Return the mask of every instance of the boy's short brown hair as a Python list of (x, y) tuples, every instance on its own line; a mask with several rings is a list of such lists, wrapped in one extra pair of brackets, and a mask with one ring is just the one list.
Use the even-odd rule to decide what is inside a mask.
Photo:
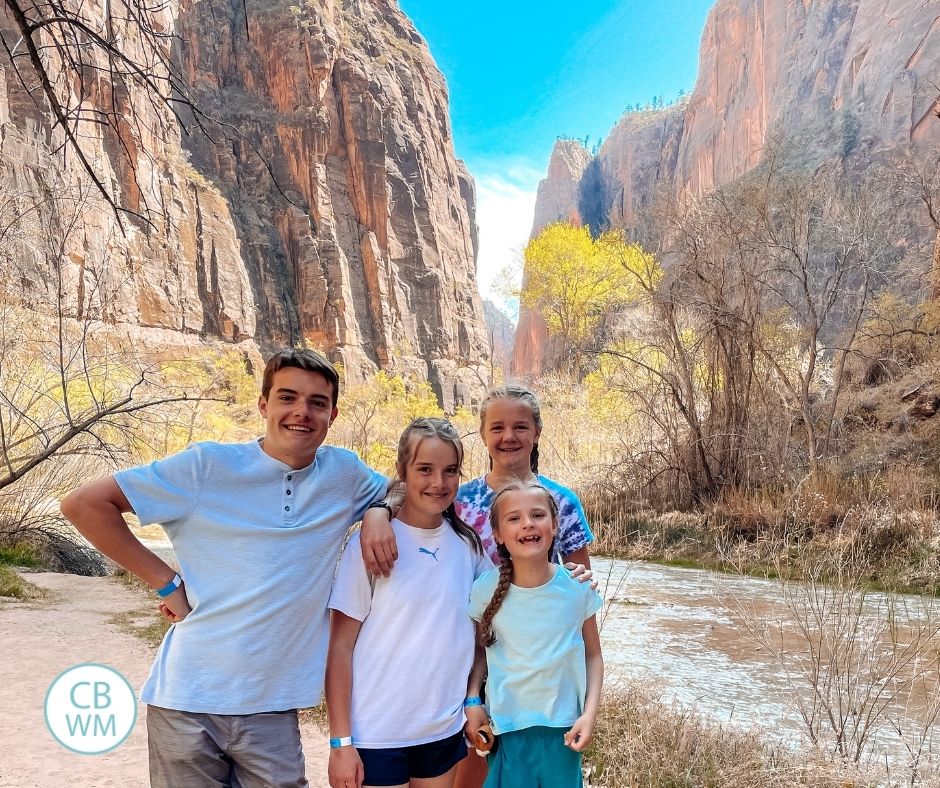
[(304, 349), (284, 348), (270, 357), (264, 369), (261, 396), (266, 399), (270, 393), (274, 374), (281, 369), (293, 367), (320, 374), (332, 385), (332, 406), (337, 407), (339, 390), (339, 375), (335, 367), (325, 358), (315, 351)]

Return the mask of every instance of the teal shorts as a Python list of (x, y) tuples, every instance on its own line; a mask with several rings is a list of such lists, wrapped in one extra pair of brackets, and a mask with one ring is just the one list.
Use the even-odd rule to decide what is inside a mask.
[(582, 788), (581, 754), (565, 746), (563, 738), (568, 728), (531, 727), (497, 736), (496, 752), (487, 756), (488, 774), (483, 788)]

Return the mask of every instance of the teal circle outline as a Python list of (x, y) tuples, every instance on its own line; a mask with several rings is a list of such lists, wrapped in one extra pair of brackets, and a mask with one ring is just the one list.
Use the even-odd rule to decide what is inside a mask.
[[(81, 755), (93, 756), (102, 755), (112, 751), (123, 744), (136, 727), (138, 716), (138, 708), (139, 700), (136, 692), (127, 678), (119, 671), (111, 666), (101, 663), (87, 662), (74, 665), (60, 672), (50, 684), (45, 695), (43, 707), (45, 724), (51, 736), (60, 746), (69, 751)], [(52, 689), (63, 676), (76, 669), (85, 666), (103, 668), (112, 672), (123, 681), (130, 691), (135, 702), (133, 719), (129, 730), (118, 742), (103, 750), (93, 752), (89, 752), (75, 749), (59, 739), (53, 730), (48, 717), (48, 700)]]

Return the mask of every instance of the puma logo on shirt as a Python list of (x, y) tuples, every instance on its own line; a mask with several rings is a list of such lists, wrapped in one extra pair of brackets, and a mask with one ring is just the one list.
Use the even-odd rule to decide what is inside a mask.
[(419, 547), (418, 552), (426, 554), (431, 556), (437, 563), (438, 559), (436, 553), (439, 551), (440, 547), (434, 550), (433, 552), (423, 547)]

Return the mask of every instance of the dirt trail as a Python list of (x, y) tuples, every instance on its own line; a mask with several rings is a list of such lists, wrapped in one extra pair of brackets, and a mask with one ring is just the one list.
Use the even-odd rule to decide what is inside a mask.
[[(25, 578), (52, 593), (51, 601), (28, 602), (0, 599), (0, 788), (142, 788), (148, 785), (145, 708), (140, 704), (137, 725), (126, 741), (113, 752), (95, 756), (77, 754), (64, 749), (51, 736), (44, 722), (43, 705), (48, 686), (63, 671), (84, 661), (109, 665), (122, 673), (138, 691), (147, 675), (155, 649), (112, 619), (150, 608), (154, 599), (111, 578), (90, 578), (47, 573), (26, 574)], [(327, 788), (326, 763), (328, 749), (325, 737), (314, 725), (304, 724), (302, 730), (310, 788)]]

